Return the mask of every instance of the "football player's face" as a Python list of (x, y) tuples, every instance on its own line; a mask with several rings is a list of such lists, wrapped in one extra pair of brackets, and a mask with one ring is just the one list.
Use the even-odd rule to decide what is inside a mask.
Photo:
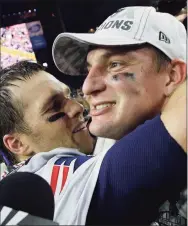
[(83, 117), (83, 107), (78, 103), (69, 98), (70, 91), (67, 86), (59, 81), (53, 76), (46, 72), (42, 71), (34, 75), (25, 82), (21, 81), (17, 81), (15, 82), (17, 86), (11, 88), (18, 100), (22, 103), (24, 111), (24, 120), (32, 132), (29, 135), (25, 134), (20, 135), (23, 143), (27, 144), (34, 153), (43, 152), (47, 152), (53, 149), (61, 147), (71, 148), (75, 148), (85, 153), (89, 153), (92, 151), (94, 143), (93, 139), (90, 135)]
[(132, 51), (117, 52), (120, 50), (109, 48), (98, 48), (90, 51), (87, 57), (88, 69), (88, 73), (83, 86), (83, 91), (90, 105), (92, 121), (89, 127), (91, 133), (97, 136), (115, 139), (119, 139), (131, 131), (140, 124), (159, 113), (165, 99), (164, 96), (166, 80), (165, 72), (158, 73), (156, 66), (156, 56), (154, 50), (149, 48), (144, 48)]

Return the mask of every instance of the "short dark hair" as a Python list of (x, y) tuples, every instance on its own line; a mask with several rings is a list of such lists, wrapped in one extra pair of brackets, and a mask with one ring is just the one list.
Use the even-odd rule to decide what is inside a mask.
[(143, 43), (145, 44), (135, 45), (135, 49), (139, 49), (144, 48), (152, 49), (154, 51), (155, 55), (156, 58), (155, 58), (154, 62), (156, 67), (156, 71), (159, 72), (160, 72), (161, 69), (165, 69), (167, 66), (171, 61), (171, 59), (164, 53), (159, 49), (152, 45), (148, 43)]
[(153, 48), (155, 52), (156, 56), (155, 65), (156, 63), (156, 68), (157, 72), (160, 72), (161, 69), (165, 69), (171, 61), (171, 60), (167, 55), (157, 48), (153, 46), (150, 47)]
[(28, 133), (29, 129), (23, 119), (23, 112), (22, 103), (21, 103), (13, 98), (13, 94), (9, 88), (9, 87), (14, 86), (16, 86), (12, 83), (17, 80), (25, 81), (31, 78), (31, 76), (37, 73), (37, 72), (45, 70), (44, 67), (37, 63), (29, 61), (21, 61), (17, 63), (6, 68), (1, 70), (0, 73), (0, 144), (8, 159), (12, 164), (15, 164), (16, 159), (14, 155), (9, 151), (7, 151), (3, 144), (3, 136), (9, 133), (16, 132), (21, 132)]

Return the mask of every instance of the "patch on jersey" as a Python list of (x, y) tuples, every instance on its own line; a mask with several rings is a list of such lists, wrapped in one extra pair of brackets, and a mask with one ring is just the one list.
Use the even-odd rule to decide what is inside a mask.
[(63, 157), (59, 159), (54, 163), (54, 164), (51, 177), (51, 181), (50, 183), (53, 193), (54, 194), (55, 194), (58, 180), (60, 169), (60, 168), (63, 163), (63, 171), (61, 186), (60, 192), (62, 191), (64, 186), (66, 182), (69, 171), (69, 169), (71, 162), (76, 158), (68, 158), (68, 159), (64, 157)]

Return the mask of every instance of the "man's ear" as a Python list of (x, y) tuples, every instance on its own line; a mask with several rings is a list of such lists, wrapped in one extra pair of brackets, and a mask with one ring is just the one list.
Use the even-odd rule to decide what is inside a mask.
[(20, 139), (20, 137), (16, 134), (6, 134), (3, 138), (3, 142), (5, 147), (14, 154), (19, 155), (23, 155), (25, 148), (25, 146)]
[(165, 92), (166, 96), (170, 96), (178, 86), (186, 80), (186, 66), (185, 62), (178, 60), (177, 61), (176, 59), (171, 61), (171, 66), (167, 82), (166, 83), (166, 87)]

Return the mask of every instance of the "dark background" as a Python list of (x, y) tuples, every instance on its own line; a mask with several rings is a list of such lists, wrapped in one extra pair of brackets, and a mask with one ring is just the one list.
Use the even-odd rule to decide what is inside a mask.
[[(67, 31), (68, 32), (88, 32), (90, 28), (95, 28), (101, 24), (107, 17), (118, 9), (126, 6), (143, 5), (148, 6), (152, 5), (155, 6), (160, 5), (160, 11), (164, 11), (176, 14), (187, 2), (183, 0), (0, 0), (1, 20), (0, 26), (3, 27), (21, 23), (29, 22), (37, 20), (40, 20), (43, 27), (45, 38), (47, 42), (47, 48), (36, 51), (35, 52), (37, 59), (40, 63), (48, 62), (48, 66), (47, 71), (55, 76), (60, 80), (73, 88), (77, 88), (81, 87), (84, 77), (77, 77), (67, 76), (59, 72), (54, 65), (52, 58), (52, 45), (54, 40), (59, 33)], [(29, 9), (33, 12), (36, 8), (36, 15), (32, 17), (32, 13), (28, 13)], [(17, 15), (19, 11), (22, 15)]]

